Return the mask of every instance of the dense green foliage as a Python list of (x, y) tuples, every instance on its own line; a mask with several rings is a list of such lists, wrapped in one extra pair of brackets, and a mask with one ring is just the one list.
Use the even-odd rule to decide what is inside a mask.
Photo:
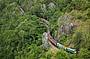
[[(90, 59), (90, 1), (88, 0), (0, 0), (0, 59)], [(67, 36), (63, 35), (62, 35), (60, 39), (58, 39), (62, 44), (67, 45), (69, 44), (70, 41), (71, 45), (73, 45), (73, 48), (79, 49), (79, 51), (77, 55), (75, 54), (71, 54), (66, 52), (62, 50), (58, 51), (55, 55), (54, 57), (50, 50), (51, 49), (46, 50), (41, 47), (42, 45), (42, 36), (43, 32), (47, 31), (47, 28), (40, 18), (44, 18), (48, 20), (46, 21), (49, 21), (50, 25), (49, 24), (51, 33), (52, 31), (52, 36), (57, 37), (58, 29), (60, 26), (66, 22), (70, 22), (71, 21), (66, 21), (65, 18), (60, 18), (61, 16), (64, 17), (66, 14), (72, 18), (68, 18), (72, 21), (75, 21), (77, 25), (78, 25), (76, 29), (74, 29), (72, 34)]]

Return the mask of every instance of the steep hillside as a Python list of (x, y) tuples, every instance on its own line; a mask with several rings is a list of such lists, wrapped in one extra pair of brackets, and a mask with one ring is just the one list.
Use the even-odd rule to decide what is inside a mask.
[[(90, 1), (88, 0), (0, 0), (0, 59), (90, 59)], [(53, 48), (43, 49), (42, 44), (42, 39), (43, 33), (47, 31), (48, 30), (50, 30), (52, 37), (54, 38), (60, 43), (68, 47), (74, 48), (78, 50), (77, 54), (71, 54), (67, 52), (62, 49), (57, 50), (54, 46)], [(67, 24), (72, 24), (72, 22), (75, 26), (75, 28), (74, 29), (70, 29), (66, 26), (70, 26)], [(65, 25), (64, 29), (65, 27), (66, 29), (64, 30), (66, 31), (61, 31), (62, 27), (62, 25)], [(54, 47), (55, 49), (55, 51), (54, 52)], [(64, 34), (62, 33), (64, 32)]]

